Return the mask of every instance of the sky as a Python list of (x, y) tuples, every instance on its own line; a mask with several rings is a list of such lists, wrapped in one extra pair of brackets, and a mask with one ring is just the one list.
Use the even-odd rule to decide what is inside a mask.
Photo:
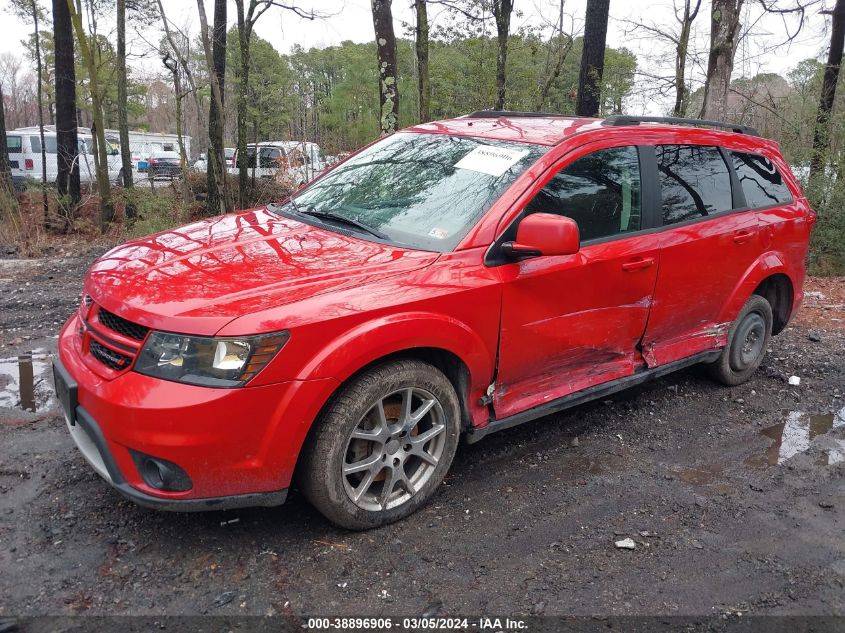
[[(824, 56), (827, 50), (828, 20), (816, 10), (809, 13), (804, 28), (791, 43), (778, 46), (787, 40), (787, 26), (794, 32), (796, 20), (772, 15), (760, 19), (759, 1), (747, 0), (742, 23), (751, 31), (742, 41), (733, 77), (752, 76), (760, 72), (785, 73), (804, 58)], [(300, 7), (312, 8), (328, 17), (312, 21), (298, 17), (291, 12), (273, 9), (262, 16), (255, 29), (257, 35), (269, 41), (282, 53), (289, 52), (296, 44), (306, 48), (329, 46), (347, 40), (366, 42), (374, 38), (369, 0), (296, 0)], [(673, 59), (665, 54), (665, 46), (644, 30), (633, 28), (633, 23), (642, 22), (664, 29), (674, 28), (673, 0), (611, 0), (607, 44), (613, 47), (627, 47), (638, 56), (640, 69), (647, 72), (658, 67), (665, 74), (671, 72)], [(512, 31), (529, 26), (549, 26), (555, 23), (559, 9), (558, 0), (515, 0), (515, 10), (520, 13), (512, 18)], [(32, 28), (18, 19), (9, 10), (10, 0), (0, 0), (0, 53), (22, 54), (21, 40)], [(130, 34), (129, 64), (149, 72), (164, 72), (157, 57), (147, 54), (150, 42), (157, 42), (161, 35), (156, 25), (136, 34)], [(193, 32), (198, 32), (199, 19), (195, 0), (163, 0), (165, 11), (170, 21)], [(397, 36), (402, 35), (415, 20), (411, 0), (393, 0), (393, 14)], [(586, 0), (565, 0), (565, 28), (571, 32), (581, 33)], [(669, 100), (657, 101), (643, 96), (634, 98), (625, 106), (633, 113), (657, 114), (668, 106)], [(709, 1), (705, 0), (697, 24), (696, 48), (705, 52), (709, 42)], [(690, 69), (693, 78), (702, 79), (707, 55), (701, 55), (701, 62)], [(432, 28), (444, 20), (443, 11), (433, 7), (429, 11)], [(230, 2), (228, 12), (230, 25), (236, 24), (235, 2)], [(103, 16), (100, 29), (108, 32), (111, 17)], [(212, 0), (205, 0), (206, 10), (210, 21), (213, 13)], [(639, 88), (647, 87), (648, 79), (640, 77)], [(784, 7), (792, 0), (777, 0)]]

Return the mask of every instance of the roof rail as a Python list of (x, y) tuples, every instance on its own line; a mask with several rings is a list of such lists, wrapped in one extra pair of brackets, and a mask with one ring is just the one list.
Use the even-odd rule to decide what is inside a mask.
[(753, 127), (732, 123), (701, 119), (676, 117), (644, 116), (618, 115), (614, 115), (607, 117), (604, 121), (604, 125), (617, 126), (637, 125), (641, 123), (658, 123), (678, 125), (703, 126), (721, 128), (730, 130), (736, 133), (745, 134), (753, 136), (759, 136), (758, 131)]
[(568, 115), (556, 113), (532, 112), (488, 109), (490, 110), (484, 110), (476, 111), (464, 116), (467, 118), (488, 118), (511, 117), (552, 118), (559, 117), (574, 118), (574, 115)]

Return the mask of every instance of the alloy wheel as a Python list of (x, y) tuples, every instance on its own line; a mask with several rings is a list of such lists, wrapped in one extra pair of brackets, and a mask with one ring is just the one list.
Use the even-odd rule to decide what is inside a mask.
[(412, 498), (431, 478), (443, 454), (446, 443), (446, 424), (442, 405), (434, 395), (422, 388), (408, 387), (391, 393), (376, 401), (354, 428), (347, 443), (342, 468), (344, 488), (349, 498), (356, 506), (369, 511), (382, 511), (400, 506)]

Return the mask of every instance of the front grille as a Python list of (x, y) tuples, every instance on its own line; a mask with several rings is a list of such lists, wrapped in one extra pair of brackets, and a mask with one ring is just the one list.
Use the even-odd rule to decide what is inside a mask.
[(127, 368), (132, 362), (131, 358), (104, 346), (92, 339), (89, 345), (90, 353), (100, 362), (114, 370), (122, 370)]
[(106, 327), (127, 337), (140, 341), (144, 340), (149, 330), (147, 327), (133, 323), (125, 319), (107, 311), (104, 309), (100, 308), (98, 316), (99, 321)]

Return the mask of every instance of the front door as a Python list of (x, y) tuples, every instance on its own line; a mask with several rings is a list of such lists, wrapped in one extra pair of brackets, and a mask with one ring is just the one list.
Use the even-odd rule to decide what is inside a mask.
[(645, 329), (658, 270), (659, 234), (645, 232), (649, 224), (643, 221), (643, 200), (638, 147), (623, 146), (595, 150), (567, 163), (528, 204), (524, 213), (547, 212), (569, 216), (577, 222), (581, 236), (581, 250), (573, 255), (535, 258), (502, 266), (504, 280), (499, 359), (493, 402), (497, 418), (509, 416), (590, 386), (632, 374), (642, 361), (637, 348)]

